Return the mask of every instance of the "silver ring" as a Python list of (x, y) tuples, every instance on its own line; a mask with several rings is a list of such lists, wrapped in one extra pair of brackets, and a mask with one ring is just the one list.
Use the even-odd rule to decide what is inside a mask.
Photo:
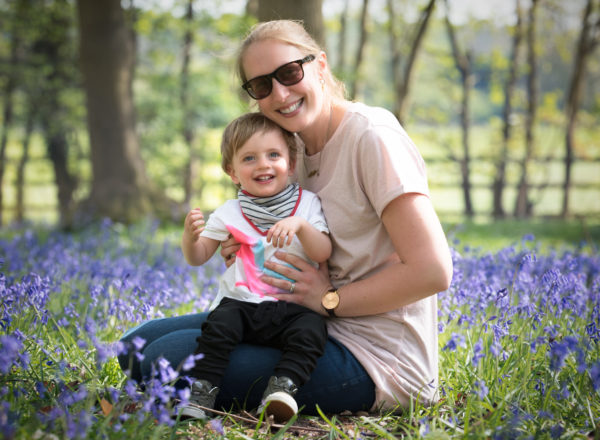
[(291, 282), (291, 285), (289, 289), (289, 293), (294, 293), (296, 283), (295, 285), (295, 282)]

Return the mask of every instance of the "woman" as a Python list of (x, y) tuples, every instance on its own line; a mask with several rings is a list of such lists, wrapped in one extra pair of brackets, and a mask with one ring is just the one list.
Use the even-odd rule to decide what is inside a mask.
[[(331, 74), (326, 55), (298, 22), (279, 20), (256, 25), (243, 42), (238, 57), (238, 67), (243, 87), (256, 102), (260, 111), (287, 130), (298, 134), (305, 146), (297, 161), (296, 177), (303, 187), (318, 194), (330, 229), (333, 251), (327, 266), (317, 270), (299, 258), (280, 252), (277, 257), (292, 266), (265, 262), (266, 267), (294, 281), (264, 276), (263, 281), (291, 293), (273, 295), (278, 299), (301, 304), (328, 317), (329, 338), (325, 350), (309, 380), (297, 393), (296, 398), (304, 413), (316, 413), (316, 405), (326, 412), (390, 409), (407, 406), (414, 400), (427, 404), (436, 401), (438, 384), (437, 293), (448, 288), (452, 273), (452, 263), (446, 239), (429, 198), (424, 163), (415, 146), (390, 111), (344, 100), (342, 86)], [(162, 355), (176, 365), (194, 350), (196, 337), (203, 318), (201, 314), (151, 321), (129, 332), (123, 339), (126, 343), (136, 336), (146, 339), (143, 364), (132, 364), (132, 377), (139, 380), (150, 371), (150, 363)], [(236, 400), (248, 407), (258, 407), (260, 394), (280, 353), (270, 348), (242, 344), (233, 352), (216, 404), (228, 407)], [(222, 244), (222, 255), (231, 257), (239, 247), (232, 239)], [(129, 366), (129, 357), (120, 358), (123, 369)]]

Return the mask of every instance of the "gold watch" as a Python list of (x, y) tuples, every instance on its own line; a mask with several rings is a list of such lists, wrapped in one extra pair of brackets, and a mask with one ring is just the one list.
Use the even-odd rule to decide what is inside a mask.
[(335, 310), (338, 306), (340, 302), (339, 295), (337, 289), (331, 287), (322, 297), (321, 303), (324, 309), (326, 310), (330, 317), (335, 317)]

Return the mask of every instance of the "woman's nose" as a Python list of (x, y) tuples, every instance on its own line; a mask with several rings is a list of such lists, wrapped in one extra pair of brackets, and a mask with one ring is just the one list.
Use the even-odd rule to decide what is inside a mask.
[(280, 83), (274, 78), (272, 78), (272, 91), (271, 93), (273, 97), (276, 101), (284, 102), (287, 97), (289, 94), (288, 86), (283, 85)]

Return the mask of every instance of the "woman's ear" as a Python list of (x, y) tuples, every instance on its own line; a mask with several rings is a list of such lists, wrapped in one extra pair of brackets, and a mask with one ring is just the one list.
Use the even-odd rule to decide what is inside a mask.
[(326, 52), (322, 51), (318, 54), (317, 59), (317, 60), (319, 67), (319, 73), (322, 78), (327, 69), (328, 63)]

